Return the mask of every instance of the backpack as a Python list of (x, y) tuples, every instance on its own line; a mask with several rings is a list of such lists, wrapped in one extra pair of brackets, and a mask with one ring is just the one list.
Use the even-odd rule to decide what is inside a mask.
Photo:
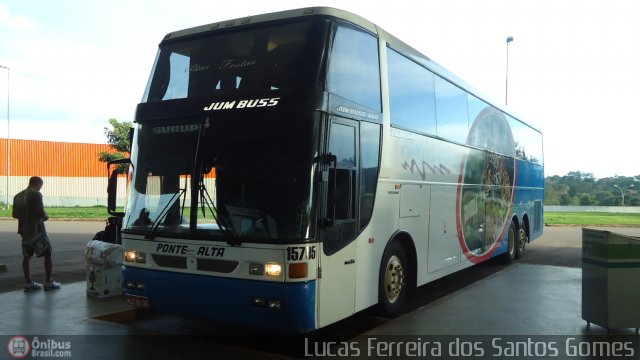
[(24, 218), (26, 210), (26, 195), (27, 191), (23, 190), (15, 195), (13, 199), (12, 213), (12, 217), (16, 219)]

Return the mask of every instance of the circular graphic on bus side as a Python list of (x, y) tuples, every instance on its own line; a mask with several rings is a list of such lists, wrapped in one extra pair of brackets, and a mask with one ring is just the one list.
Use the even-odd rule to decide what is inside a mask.
[(506, 118), (502, 113), (491, 107), (487, 107), (477, 115), (470, 130), (466, 144), (472, 146), (462, 165), (457, 196), (457, 221), (458, 237), (464, 254), (470, 261), (477, 263), (488, 259), (499, 246), (509, 223), (511, 208), (513, 202), (516, 168), (515, 157), (515, 149), (512, 131)]

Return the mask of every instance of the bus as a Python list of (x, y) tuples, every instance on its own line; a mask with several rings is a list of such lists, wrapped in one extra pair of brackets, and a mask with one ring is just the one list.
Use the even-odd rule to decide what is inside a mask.
[[(162, 40), (141, 102), (137, 105), (133, 129), (127, 199), (122, 217), (123, 287), (129, 303), (165, 313), (211, 319), (217, 322), (292, 333), (312, 332), (375, 305), (386, 317), (399, 314), (410, 290), (496, 256), (508, 263), (522, 256), (526, 245), (543, 232), (543, 153), (541, 132), (495, 103), (490, 102), (456, 76), (374, 24), (354, 14), (332, 8), (316, 7), (252, 16), (168, 33)], [(109, 188), (109, 211), (115, 214), (116, 181)]]

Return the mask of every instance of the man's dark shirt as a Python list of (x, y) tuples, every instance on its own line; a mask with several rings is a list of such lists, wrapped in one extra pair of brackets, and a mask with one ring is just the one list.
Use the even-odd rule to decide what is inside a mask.
[[(18, 233), (22, 235), (23, 240), (26, 239), (32, 240), (38, 235), (42, 235), (48, 238), (45, 227), (44, 222), (47, 215), (44, 209), (42, 194), (39, 191), (28, 188), (23, 190), (25, 198), (25, 205), (19, 215), (18, 213)], [(16, 196), (20, 195), (22, 192), (16, 195)]]

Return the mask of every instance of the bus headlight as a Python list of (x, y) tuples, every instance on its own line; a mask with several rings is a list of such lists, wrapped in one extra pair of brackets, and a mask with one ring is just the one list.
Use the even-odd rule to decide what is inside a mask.
[(265, 264), (259, 263), (253, 263), (253, 262), (249, 264), (249, 274), (254, 275), (265, 275), (272, 277), (277, 277), (281, 276), (282, 272), (282, 265), (277, 263), (269, 263)]
[(137, 251), (133, 250), (128, 250), (124, 252), (124, 258), (125, 262), (146, 263), (146, 256), (144, 252)]
[(281, 275), (282, 271), (282, 267), (280, 264), (274, 263), (267, 263), (265, 267), (265, 272), (267, 276), (271, 276), (276, 277)]

